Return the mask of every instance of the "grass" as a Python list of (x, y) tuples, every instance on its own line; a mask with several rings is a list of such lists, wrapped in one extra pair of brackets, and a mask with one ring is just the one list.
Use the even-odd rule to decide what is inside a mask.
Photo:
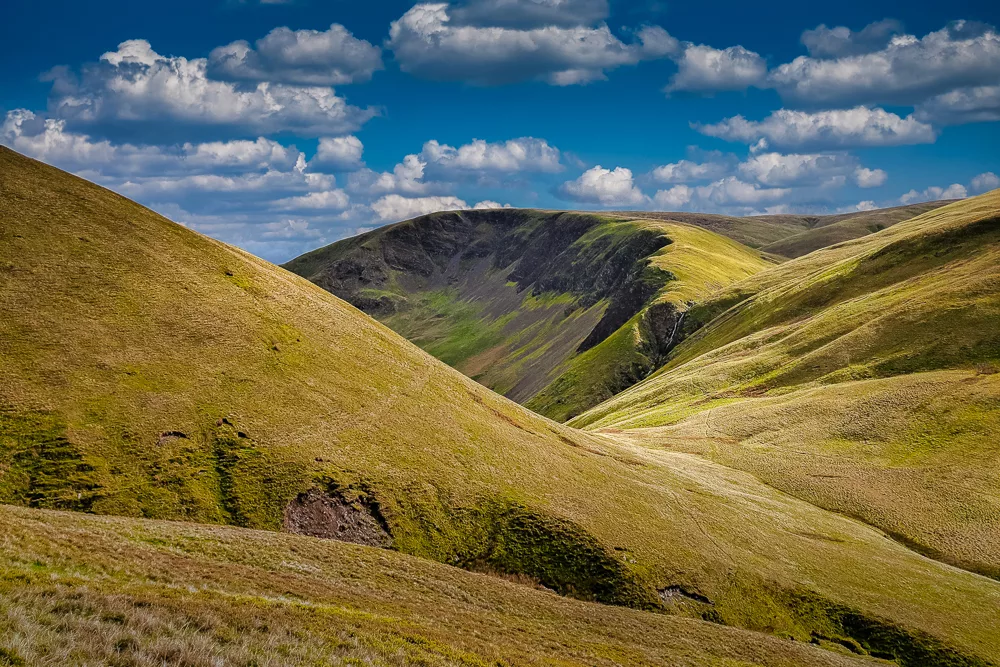
[(631, 437), (689, 452), (750, 472), (771, 485), (826, 508), (860, 518), (930, 556), (994, 577), (1000, 576), (1000, 513), (997, 459), (999, 386), (988, 370), (1000, 359), (1000, 304), (995, 287), (1000, 276), (1000, 194), (994, 193), (940, 208), (866, 238), (819, 251), (761, 273), (716, 295), (704, 305), (700, 317), (707, 323), (684, 342), (659, 374), (577, 419), (573, 424), (636, 430)]
[(0, 507), (0, 664), (219, 665), (430, 665), (476, 667), (529, 664), (562, 665), (693, 665), (843, 666), (868, 663), (851, 655), (700, 621), (573, 601), (545, 591), (387, 551), (317, 539), (203, 525), (88, 516)]
[[(931, 664), (947, 664), (950, 655), (1000, 662), (1000, 583), (923, 558), (869, 527), (776, 491), (751, 476), (687, 454), (637, 447), (625, 438), (577, 431), (533, 414), (456, 372), (308, 281), (181, 227), (115, 194), (4, 149), (0, 153), (0, 400), (9, 428), (2, 443), (2, 501), (43, 508), (50, 499), (87, 501), (91, 513), (217, 524), (202, 530), (237, 536), (222, 524), (278, 530), (286, 505), (309, 488), (357, 489), (376, 502), (398, 552), (444, 563), (486, 566), (582, 597), (718, 622), (809, 642), (815, 632), (837, 637), (856, 630), (835, 624), (843, 609), (904, 639), (899, 658), (930, 637), (940, 645)], [(33, 591), (56, 591), (44, 575), (19, 588), (19, 615), (40, 607)], [(370, 552), (388, 565), (361, 570), (393, 580), (401, 554)], [(222, 567), (247, 595), (266, 589), (253, 569), (241, 577)], [(425, 606), (425, 625), (447, 625), (456, 615)], [(144, 599), (193, 594), (185, 583), (177, 589), (156, 585)], [(268, 540), (295, 539), (255, 533), (245, 558), (256, 558)], [(229, 615), (230, 599), (209, 588), (198, 593)], [(160, 534), (148, 547), (164, 558), (179, 548)], [(140, 566), (150, 551), (97, 558)], [(825, 601), (822, 614), (795, 603), (791, 593)], [(89, 636), (83, 624), (63, 647)], [(25, 625), (60, 622), (28, 615)], [(563, 633), (567, 624), (554, 622), (551, 633)], [(35, 553), (16, 544), (8, 553)], [(640, 662), (623, 652), (618, 662)]]
[(939, 207), (948, 202), (936, 201), (865, 212), (848, 215), (829, 216), (820, 223), (807, 230), (764, 246), (762, 250), (769, 253), (791, 258), (799, 257), (822, 248), (871, 234)]
[(647, 306), (670, 302), (681, 313), (694, 301), (770, 265), (760, 254), (713, 232), (683, 224), (577, 214), (516, 210), (434, 214), (388, 227), (317, 250), (287, 263), (287, 267), (372, 313), (385, 324), (431, 354), (487, 386), (551, 418), (563, 421), (614, 395), (657, 369), (662, 357), (640, 325), (654, 313)]

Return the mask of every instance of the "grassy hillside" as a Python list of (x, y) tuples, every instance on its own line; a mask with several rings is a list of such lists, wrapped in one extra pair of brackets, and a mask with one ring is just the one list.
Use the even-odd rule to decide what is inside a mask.
[(539, 589), (369, 547), (263, 532), (185, 524), (100, 517), (0, 507), (0, 598), (0, 664), (232, 665), (345, 664), (467, 666), (539, 664), (578, 665), (695, 665), (841, 666), (873, 664), (827, 641), (823, 647), (727, 628), (713, 623), (570, 600)]
[(824, 216), (809, 229), (776, 242), (765, 245), (761, 249), (766, 252), (790, 258), (799, 257), (818, 249), (875, 233), (895, 224), (912, 218), (952, 202), (944, 201), (936, 201), (911, 205), (836, 216)]
[[(35, 507), (294, 531), (380, 545), (427, 559), (526, 578), (567, 595), (698, 618), (893, 657), (902, 665), (982, 665), (1000, 661), (1000, 583), (924, 558), (869, 527), (776, 491), (750, 476), (688, 454), (648, 449), (611, 436), (583, 433), (540, 417), (473, 382), (306, 280), (186, 229), (102, 188), (2, 149), (0, 163), (0, 502)], [(162, 603), (169, 606), (192, 589), (169, 587)], [(230, 600), (202, 591), (217, 610)], [(17, 594), (46, 589), (40, 577)], [(178, 553), (169, 540), (161, 557)], [(257, 585), (252, 571), (240, 585)], [(246, 558), (264, 557), (255, 545)], [(447, 622), (444, 612), (425, 623)], [(18, 608), (33, 609), (31, 597)]]
[(678, 321), (694, 301), (769, 265), (758, 253), (711, 232), (688, 225), (529, 210), (490, 210), (437, 213), (383, 228), (303, 255), (285, 266), (380, 319), (383, 323), (435, 356), (491, 388), (549, 417), (565, 420), (610, 397), (654, 371), (677, 342)]
[(783, 257), (798, 257), (821, 247), (866, 235), (946, 204), (946, 200), (863, 212), (828, 215), (778, 214), (739, 217), (711, 214), (683, 212), (620, 212), (615, 215), (654, 220), (680, 222), (704, 228), (737, 241), (741, 244)]
[(1000, 355), (1000, 191), (943, 207), (878, 233), (782, 264), (719, 293), (691, 318), (707, 324), (687, 338), (660, 373), (572, 422), (589, 428), (649, 429), (632, 433), (633, 438), (698, 453), (754, 474), (771, 485), (824, 507), (864, 519), (929, 555), (998, 578), (1000, 572)]

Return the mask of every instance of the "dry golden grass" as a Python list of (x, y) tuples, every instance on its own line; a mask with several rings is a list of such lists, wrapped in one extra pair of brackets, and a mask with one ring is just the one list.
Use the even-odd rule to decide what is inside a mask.
[[(556, 424), (486, 390), (307, 281), (168, 221), (113, 193), (3, 149), (0, 154), (0, 491), (3, 502), (278, 530), (285, 505), (307, 488), (335, 486), (369, 494), (378, 501), (399, 551), (444, 562), (489, 562), (585, 596), (716, 620), (808, 641), (814, 634), (859, 637), (874, 626), (893, 637), (911, 666), (928, 654), (942, 665), (1000, 661), (1000, 583), (922, 558), (870, 528), (777, 492), (748, 475), (686, 454), (656, 451)], [(686, 590), (711, 602), (679, 601), (674, 590)], [(396, 577), (391, 567), (378, 576)]]
[(706, 325), (681, 345), (662, 372), (583, 416), (573, 424), (636, 430), (628, 437), (683, 451), (693, 451), (754, 474), (771, 485), (830, 509), (863, 519), (926, 554), (997, 578), (1000, 574), (1000, 385), (990, 371), (1000, 358), (1000, 191), (940, 208), (866, 238), (825, 249), (758, 274), (717, 294), (717, 307), (706, 306)]
[(699, 621), (575, 601), (535, 589), (374, 548), (243, 529), (87, 516), (5, 507), (0, 512), (0, 664), (154, 666), (404, 665), (498, 667), (505, 665), (586, 665), (843, 666), (871, 663), (857, 656)]

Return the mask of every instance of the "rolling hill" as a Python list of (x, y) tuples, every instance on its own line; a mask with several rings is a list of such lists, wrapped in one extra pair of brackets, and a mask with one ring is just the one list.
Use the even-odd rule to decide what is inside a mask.
[[(56, 625), (73, 631), (47, 640), (58, 652), (65, 643), (146, 651), (161, 626), (195, 646), (221, 642), (251, 652), (277, 641), (288, 651), (329, 651), (328, 619), (347, 652), (456, 662), (454, 651), (477, 651), (495, 636), (515, 663), (566, 651), (626, 662), (638, 650), (663, 665), (685, 656), (694, 664), (813, 660), (795, 644), (769, 658), (770, 639), (750, 640), (724, 624), (912, 665), (985, 665), (1000, 662), (1000, 582), (925, 558), (868, 526), (775, 490), (750, 475), (688, 453), (649, 448), (620, 435), (582, 432), (543, 418), (466, 378), (344, 302), (300, 277), (182, 227), (91, 183), (2, 149), (0, 171), (0, 501), (35, 509), (3, 509), (3, 587), (17, 607), (4, 618), (6, 662), (33, 655), (18, 637)], [(565, 600), (408, 556), (504, 575), (572, 596), (645, 611), (622, 610)], [(501, 626), (486, 633), (497, 613), (471, 610), (484, 597), (503, 609)], [(271, 619), (253, 640), (243, 639), (261, 608)], [(584, 619), (576, 646), (566, 638), (566, 619)], [(401, 614), (419, 629), (407, 640), (392, 619)], [(47, 508), (133, 518), (107, 519), (42, 512)], [(608, 629), (613, 619), (634, 619), (635, 633)], [(151, 523), (144, 519), (181, 519), (214, 527)], [(298, 532), (308, 537), (246, 532), (246, 528)], [(362, 543), (349, 548), (315, 536)], [(382, 603), (364, 590), (387, 591)], [(190, 629), (218, 632), (210, 641)], [(660, 613), (692, 617), (661, 621)], [(112, 625), (136, 634), (111, 634)], [(327, 583), (333, 574), (351, 583)]]
[(562, 422), (627, 388), (656, 369), (679, 338), (675, 335), (690, 305), (716, 290), (771, 265), (759, 253), (706, 230), (684, 224), (614, 218), (574, 213), (505, 209), (438, 213), (392, 225), (310, 252), (284, 265), (370, 314), (420, 347), (490, 388)]
[(707, 300), (688, 322), (694, 329), (658, 374), (571, 422), (589, 428), (633, 429), (629, 436), (642, 442), (700, 454), (752, 474), (776, 488), (875, 525), (928, 555), (996, 578), (1000, 576), (1000, 299), (1000, 192), (996, 191), (935, 210), (871, 236), (821, 250), (756, 275)]

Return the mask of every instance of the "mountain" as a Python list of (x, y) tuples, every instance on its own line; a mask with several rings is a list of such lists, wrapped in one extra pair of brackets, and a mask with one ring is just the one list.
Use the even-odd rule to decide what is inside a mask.
[(766, 245), (761, 248), (765, 252), (790, 258), (796, 258), (818, 249), (872, 234), (898, 223), (953, 202), (943, 200), (849, 214), (824, 216), (814, 221), (809, 229)]
[(714, 233), (684, 224), (560, 212), (501, 209), (438, 213), (389, 226), (322, 248), (290, 261), (285, 267), (352, 303), (435, 356), (496, 391), (549, 417), (564, 421), (627, 388), (656, 369), (679, 338), (675, 335), (690, 305), (714, 291), (771, 265), (759, 253)]
[[(180, 635), (218, 630), (215, 640), (239, 646), (249, 632), (269, 633), (250, 610), (266, 609), (288, 651), (308, 650), (310, 637), (326, 636), (318, 605), (353, 599), (342, 650), (356, 659), (380, 636), (397, 655), (438, 645), (419, 632), (412, 641), (378, 631), (400, 614), (429, 631), (459, 625), (471, 599), (508, 610), (512, 629), (533, 626), (523, 642), (569, 632), (557, 619), (591, 614), (587, 605), (549, 616), (552, 607), (525, 591), (491, 596), (495, 582), (469, 594), (467, 573), (421, 578), (441, 566), (402, 558), (410, 555), (537, 584), (566, 595), (652, 612), (688, 616), (682, 624), (636, 621), (685, 633), (696, 660), (740, 643), (737, 627), (896, 660), (901, 665), (983, 665), (1000, 662), (1000, 582), (926, 558), (870, 527), (771, 488), (750, 475), (691, 454), (641, 446), (621, 435), (583, 432), (545, 419), (469, 380), (339, 299), (298, 276), (191, 231), (100, 187), (3, 149), (0, 163), (0, 501), (37, 510), (4, 509), (3, 584), (26, 613), (1, 620), (19, 632), (74, 626), (81, 644), (101, 635), (75, 623), (92, 618), (95, 629), (135, 622)], [(340, 556), (358, 565), (342, 593), (312, 592)], [(661, 635), (638, 628), (629, 649), (671, 657)], [(458, 631), (457, 645), (482, 645), (492, 610)], [(580, 642), (601, 653), (600, 628), (620, 610), (597, 615)], [(41, 512), (47, 508), (133, 518), (112, 520)], [(2, 634), (7, 663), (27, 649)], [(212, 525), (170, 527), (138, 519), (178, 519)], [(729, 661), (764, 660), (769, 644)], [(131, 651), (128, 635), (107, 635), (112, 646)], [(281, 530), (313, 537), (262, 535), (245, 529)], [(628, 655), (611, 648), (601, 655), (629, 663)], [(385, 602), (370, 604), (372, 590), (387, 590)], [(366, 546), (333, 547), (330, 538)], [(175, 651), (156, 660), (182, 661)]]
[(1000, 242), (1000, 190), (940, 208), (870, 236), (822, 250), (762, 272), (713, 296), (686, 321), (692, 329), (658, 374), (571, 422), (579, 427), (627, 429), (642, 442), (705, 455), (711, 459), (751, 473), (772, 486), (826, 508), (865, 520), (929, 556), (1000, 579)]
[(821, 247), (864, 236), (951, 202), (935, 201), (897, 207), (850, 213), (827, 215), (777, 214), (738, 217), (712, 214), (681, 212), (647, 212), (641, 211), (619, 212), (615, 215), (654, 220), (679, 222), (704, 228), (766, 253), (787, 258), (798, 257)]

